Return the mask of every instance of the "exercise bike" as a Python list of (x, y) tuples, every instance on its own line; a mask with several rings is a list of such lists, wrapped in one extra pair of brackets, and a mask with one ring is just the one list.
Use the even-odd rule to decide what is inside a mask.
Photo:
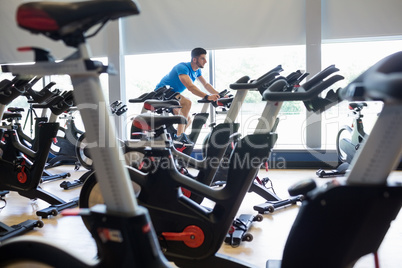
[[(252, 208), (260, 213), (273, 212), (278, 209), (293, 205), (303, 200), (304, 196), (300, 194), (292, 195), (288, 198), (284, 199), (279, 198), (275, 193), (272, 186), (267, 188), (267, 182), (271, 180), (268, 178), (258, 179), (258, 176), (250, 188), (250, 192), (254, 192), (263, 197), (268, 201), (254, 206)], [(328, 88), (345, 77), (335, 73), (340, 70), (333, 65), (330, 65), (315, 75), (308, 81), (301, 85), (301, 88), (307, 91), (307, 92), (314, 88)], [(269, 89), (272, 93), (279, 94), (283, 92), (293, 93), (292, 97), (295, 101), (299, 92), (300, 82), (308, 75), (295, 72), (287, 77), (279, 77), (264, 89)], [(275, 131), (278, 123), (278, 114), (281, 108), (283, 102), (267, 99), (263, 95), (263, 99), (267, 101), (267, 105), (259, 122), (255, 130), (256, 133), (266, 131), (272, 128), (271, 131)], [(307, 111), (320, 112), (338, 103), (338, 98), (334, 90), (329, 90), (325, 97), (312, 97), (303, 101)]]
[[(31, 88), (28, 88), (23, 95), (27, 98), (30, 107), (24, 123), (24, 127), (22, 128), (18, 120), (16, 120), (15, 124), (17, 127), (17, 133), (21, 143), (28, 147), (31, 146), (33, 150), (37, 150), (37, 143), (35, 139), (30, 137), (24, 133), (23, 128), (24, 130), (29, 119), (30, 121), (30, 130), (31, 136), (35, 134), (37, 130), (37, 127), (40, 122), (45, 122), (48, 120), (47, 115), (47, 109), (43, 109), (40, 117), (38, 117), (34, 108), (33, 105), (42, 103), (51, 98), (52, 98), (61, 93), (59, 89), (51, 90), (51, 88), (56, 84), (53, 82), (49, 82), (41, 91), (36, 91)], [(20, 112), (24, 109), (8, 107), (8, 110), (13, 109), (14, 112)], [(31, 48), (34, 50), (38, 50), (40, 48)], [(35, 120), (33, 119), (35, 114)], [(38, 76), (38, 81), (40, 78)]]
[[(88, 141), (85, 133), (82, 133), (76, 142), (75, 149), (75, 154), (78, 160), (75, 169), (78, 170), (80, 166), (84, 167), (90, 171), (93, 170), (93, 161), (90, 155), (90, 151), (88, 147)], [(79, 178), (75, 180), (71, 181), (64, 181), (60, 183), (60, 187), (67, 190), (78, 187), (84, 184), (87, 178), (91, 172), (86, 172)], [(109, 108), (112, 115), (120, 116), (126, 112), (128, 108), (122, 102), (118, 100), (110, 104)], [(125, 149), (126, 147), (123, 141), (119, 140), (120, 146), (123, 150), (123, 153), (125, 153)]]
[[(10, 117), (10, 114), (4, 113), (4, 107), (10, 103), (17, 97), (24, 92), (24, 90), (32, 86), (33, 86), (34, 82), (29, 83), (29, 81), (17, 77), (12, 80), (5, 79), (0, 82), (0, 116), (5, 120), (14, 116), (13, 113)], [(10, 238), (20, 235), (24, 234), (29, 231), (34, 229), (36, 227), (42, 228), (44, 223), (40, 220), (28, 220), (12, 226), (9, 226), (2, 222), (0, 222), (0, 241), (1, 243)], [(0, 210), (4, 208), (7, 203), (4, 198), (10, 191), (0, 188), (0, 202), (4, 203), (0, 208)], [(0, 138), (3, 138), (5, 128), (2, 126), (0, 133)], [(0, 143), (0, 149), (2, 155), (3, 153), (3, 149)], [(22, 117), (20, 114), (20, 118)]]
[[(203, 99), (196, 101), (202, 105), (201, 112), (193, 114), (194, 117), (191, 124), (191, 131), (188, 137), (189, 143), (181, 142), (177, 142), (175, 146), (179, 151), (189, 155), (191, 155), (202, 129), (203, 125), (205, 125), (209, 117), (208, 109), (210, 105), (221, 110), (221, 113), (226, 113), (230, 107), (233, 100), (232, 95), (229, 95), (229, 91), (225, 89), (219, 93), (219, 101), (214, 102)], [(149, 111), (158, 113), (159, 114), (173, 114), (173, 109), (181, 108), (176, 102), (176, 97), (179, 93), (178, 92), (172, 93), (171, 88), (165, 86), (148, 93), (146, 93), (135, 99), (130, 99), (129, 103), (140, 103), (144, 102), (141, 113)], [(154, 108), (153, 105), (149, 105), (151, 100), (154, 104), (153, 100), (164, 101), (172, 101), (172, 107), (166, 107)], [(135, 134), (142, 130), (137, 129), (133, 123), (131, 130), (131, 139), (136, 138)], [(176, 136), (177, 132), (173, 126), (169, 126), (168, 132), (172, 137)], [(214, 123), (209, 126), (213, 127)], [(147, 104), (144, 103), (148, 101)]]
[[(278, 65), (260, 77), (254, 80), (250, 80), (250, 77), (246, 76), (240, 78), (234, 83), (230, 85), (230, 88), (236, 91), (234, 99), (223, 123), (214, 126), (205, 139), (203, 145), (203, 160), (197, 160), (182, 153), (177, 150), (173, 150), (173, 153), (180, 164), (180, 170), (186, 175), (206, 185), (210, 186), (220, 168), (220, 163), (224, 162), (228, 163), (224, 159), (230, 145), (241, 135), (237, 132), (239, 128), (239, 124), (235, 122), (248, 91), (253, 90), (258, 90), (268, 84), (278, 76), (281, 71), (283, 71), (281, 65)], [(199, 204), (203, 201), (203, 197), (186, 190), (184, 190), (186, 195)], [(187, 170), (188, 167), (195, 168), (199, 172), (195, 176), (190, 174)]]
[[(274, 212), (274, 210), (294, 204), (303, 199), (302, 195), (292, 196), (286, 199), (282, 199), (276, 195), (272, 188), (267, 187), (266, 183), (269, 178), (259, 179), (257, 175), (250, 187), (249, 192), (254, 192), (268, 201), (264, 203), (254, 206), (254, 209), (260, 213), (270, 212)], [(262, 95), (264, 90), (274, 84), (275, 88), (278, 92), (285, 91), (293, 92), (296, 97), (299, 92), (300, 83), (309, 74), (298, 71), (289, 74), (287, 77), (277, 76), (282, 69), (279, 65), (268, 73), (271, 79), (266, 81), (256, 88)], [(255, 130), (254, 134), (271, 132), (275, 132), (278, 121), (277, 116), (282, 106), (282, 102), (266, 100), (266, 104)], [(303, 84), (302, 88), (307, 91), (313, 88), (327, 88), (344, 77), (337, 75), (331, 75), (340, 70), (332, 65), (315, 75), (310, 81)], [(314, 99), (312, 94), (310, 99), (304, 101), (306, 108), (312, 111), (319, 111), (330, 105), (334, 105), (337, 101), (337, 98), (333, 98), (334, 91), (330, 90), (325, 98), (315, 97)], [(228, 166), (223, 164), (228, 161), (222, 161), (223, 165), (220, 165), (215, 173), (211, 177), (207, 177), (207, 180), (202, 180), (205, 184), (213, 186), (224, 185), (226, 181)], [(232, 85), (232, 89), (252, 89), (255, 85), (248, 83), (240, 82)], [(228, 158), (232, 149), (236, 146), (236, 139), (233, 139), (234, 147), (229, 147), (225, 157)], [(202, 201), (202, 198), (192, 199), (199, 203)]]
[[(302, 193), (306, 196), (289, 234), (283, 253), (282, 261), (272, 260), (267, 261), (266, 268), (279, 267), (320, 267), (337, 268), (352, 267), (364, 255), (374, 253), (376, 264), (378, 259), (377, 252), (392, 222), (398, 214), (402, 205), (402, 188), (400, 183), (391, 183), (387, 181), (389, 175), (399, 164), (402, 154), (402, 127), (400, 123), (402, 119), (402, 67), (398, 63), (402, 61), (402, 52), (398, 52), (383, 59), (364, 72), (346, 87), (339, 91), (340, 98), (348, 101), (375, 100), (384, 102), (383, 108), (370, 134), (357, 152), (350, 165), (350, 171), (346, 173), (346, 177), (332, 181), (318, 188), (312, 180), (303, 181), (288, 189), (293, 193)], [(287, 100), (286, 94), (274, 96), (278, 100)], [(268, 91), (266, 97), (275, 98)]]
[[(49, 120), (47, 115), (49, 108), (47, 103), (45, 102), (51, 99), (56, 100), (58, 99), (54, 97), (62, 93), (58, 88), (53, 91), (49, 90), (56, 84), (52, 82), (39, 91), (35, 91), (30, 87), (25, 88), (24, 96), (27, 97), (31, 112), (28, 112), (25, 122), (26, 123), (29, 117), (33, 117), (35, 107), (36, 108), (42, 108), (42, 114), (40, 117), (36, 116), (35, 118), (34, 131), (31, 133), (36, 135), (32, 138), (25, 134), (20, 123), (22, 116), (20, 112), (24, 112), (24, 108), (12, 107), (7, 107), (7, 110), (2, 117), (9, 122), (7, 128), (11, 128), (16, 130), (17, 136), (22, 145), (34, 151), (38, 151), (38, 146), (39, 136), (37, 135), (41, 124), (45, 123)], [(53, 174), (46, 170), (44, 170), (41, 182), (47, 182), (62, 179), (70, 176), (70, 173), (66, 172), (55, 174)], [(41, 79), (41, 77), (37, 77), (30, 83), (35, 83)], [(33, 48), (33, 50), (37, 50), (39, 48)], [(29, 160), (33, 161), (36, 159), (31, 159)], [(5, 127), (3, 123), (3, 128)]]
[[(81, 134), (75, 142), (75, 155), (78, 161), (78, 164), (89, 170), (93, 169), (92, 168), (93, 162), (88, 149), (87, 147), (88, 143), (86, 139), (86, 135), (83, 131)], [(125, 105), (119, 100), (116, 101), (110, 104), (109, 108), (112, 115), (120, 116), (124, 114), (128, 109), (126, 105)], [(72, 187), (72, 185), (70, 186), (64, 185), (63, 187), (61, 184), (61, 187), (66, 189)], [(75, 184), (74, 184), (74, 186), (79, 186)]]
[[(70, 201), (65, 201), (58, 197), (44, 190), (40, 187), (43, 172), (49, 152), (51, 142), (59, 125), (54, 122), (56, 116), (60, 114), (68, 108), (72, 103), (72, 97), (71, 92), (63, 95), (54, 96), (47, 104), (41, 104), (45, 108), (51, 109), (53, 117), (49, 118), (49, 122), (43, 122), (39, 125), (38, 134), (38, 148), (35, 152), (29, 147), (24, 146), (18, 138), (16, 130), (12, 128), (1, 129), (1, 139), (0, 146), (2, 153), (0, 160), (0, 189), (10, 191), (15, 191), (20, 195), (32, 199), (40, 199), (50, 204), (51, 206), (36, 212), (37, 215), (45, 218), (51, 215), (56, 215), (63, 209), (74, 207), (78, 205), (78, 198)], [(4, 111), (4, 107), (14, 99), (25, 92), (25, 88), (32, 87), (31, 79), (26, 80), (22, 79), (19, 83), (23, 83), (23, 87), (18, 90), (16, 86), (18, 82), (8, 88), (2, 90), (0, 106), (0, 111)]]
[(351, 102), (348, 107), (352, 113), (353, 121), (351, 127), (347, 125), (342, 126), (337, 135), (336, 140), (336, 147), (337, 151), (338, 159), (340, 163), (336, 169), (330, 171), (326, 171), (320, 168), (316, 173), (318, 177), (322, 178), (334, 176), (341, 176), (345, 174), (348, 169), (353, 158), (361, 146), (363, 142), (367, 139), (368, 135), (364, 130), (363, 123), (361, 111), (367, 106), (367, 102)]
[[(148, 170), (143, 171), (127, 166), (132, 181), (141, 187), (137, 192), (139, 202), (148, 208), (161, 246), (164, 250), (166, 257), (180, 267), (215, 267), (219, 266), (228, 267), (249, 267), (249, 265), (239, 260), (230, 259), (217, 253), (229, 230), (238, 211), (240, 205), (261, 166), (268, 158), (278, 135), (269, 131), (251, 134), (239, 140), (229, 160), (228, 177), (225, 186), (217, 189), (184, 175), (177, 169), (175, 161), (176, 151), (171, 141), (163, 147), (150, 147), (144, 148), (144, 156), (149, 164)], [(140, 114), (136, 118), (137, 125), (152, 132), (164, 131), (179, 118), (168, 116), (157, 116), (150, 114)], [(80, 201), (87, 200), (88, 207), (102, 201), (102, 197), (97, 194), (95, 177), (97, 172), (91, 178), (87, 180), (81, 191)], [(316, 98), (335, 79), (339, 79), (339, 75), (329, 81), (313, 86), (305, 91), (301, 86), (298, 92), (293, 93), (295, 100), (302, 100), (306, 101)], [(249, 83), (239, 83), (230, 85), (230, 89), (237, 89), (235, 99), (239, 96), (245, 97), (245, 93), (251, 88), (258, 88), (266, 83), (267, 76)], [(182, 189), (185, 189), (198, 196), (211, 200), (215, 204), (210, 209), (199, 204), (186, 195)]]
[[(153, 228), (146, 210), (137, 205), (127, 171), (119, 160), (123, 156), (119, 147), (108, 144), (102, 147), (100, 141), (116, 141), (115, 132), (110, 118), (98, 110), (107, 111), (105, 99), (101, 89), (99, 77), (100, 73), (111, 71), (110, 66), (105, 66), (99, 62), (90, 60), (90, 50), (86, 43), (86, 32), (96, 25), (100, 27), (97, 32), (109, 21), (132, 15), (139, 14), (139, 8), (133, 0), (107, 0), (105, 1), (87, 1), (70, 3), (40, 2), (25, 3), (19, 6), (17, 13), (17, 21), (19, 26), (31, 32), (39, 33), (56, 40), (62, 40), (68, 46), (75, 48), (76, 52), (61, 62), (47, 61), (37, 62), (33, 65), (2, 65), (2, 71), (16, 74), (33, 75), (39, 75), (69, 74), (74, 87), (74, 98), (79, 108), (89, 104), (93, 107), (103, 107), (95, 109), (82, 109), (81, 113), (86, 130), (87, 140), (95, 145), (89, 149), (93, 158), (96, 169), (99, 173), (99, 184), (104, 197), (106, 206), (102, 205), (92, 209), (80, 212), (82, 216), (91, 222), (91, 232), (98, 246), (98, 258), (92, 262), (83, 261), (61, 247), (37, 237), (17, 239), (11, 239), (0, 246), (0, 266), (23, 261), (38, 262), (56, 267), (168, 267), (169, 265), (159, 249)], [(106, 131), (100, 131), (100, 121), (106, 125)]]
[(78, 129), (75, 123), (74, 113), (77, 111), (77, 107), (72, 107), (64, 113), (58, 119), (65, 120), (65, 127), (60, 126), (56, 137), (51, 146), (50, 153), (55, 156), (49, 159), (48, 163), (47, 168), (50, 168), (65, 164), (75, 164), (77, 170), (79, 162), (76, 155), (76, 146), (77, 142), (84, 131)]
[[(195, 159), (181, 152), (174, 147), (173, 152), (175, 159), (182, 164), (191, 165), (199, 170), (198, 174), (194, 179), (202, 182), (207, 181), (211, 181), (218, 167), (213, 161), (219, 161), (223, 156), (229, 143), (230, 145), (231, 136), (237, 132), (239, 124), (234, 122), (240, 110), (249, 89), (247, 88), (237, 91), (231, 105), (231, 107), (226, 116), (225, 122), (217, 125), (213, 129), (207, 147), (207, 153), (202, 160)], [(133, 131), (132, 137), (136, 139), (127, 140), (120, 146), (122, 149), (130, 166), (143, 169), (142, 161), (144, 153), (143, 149), (147, 147), (158, 148), (165, 148), (170, 142), (170, 133), (168, 138), (163, 129), (158, 129), (158, 131), (151, 131), (147, 123), (143, 123), (142, 117), (147, 116), (152, 123), (151, 125), (158, 124), (165, 121), (169, 128), (174, 124), (169, 124), (170, 120), (178, 120), (183, 124), (182, 119), (178, 119), (174, 116), (171, 118), (153, 113), (143, 113), (133, 120)], [(86, 207), (92, 202), (88, 200), (92, 191), (97, 184), (94, 172), (88, 172), (83, 175), (85, 182), (81, 191), (80, 206)], [(167, 110), (180, 107), (178, 100), (170, 100), (166, 102), (158, 100), (145, 100), (145, 106), (150, 110)], [(277, 75), (277, 67), (251, 83), (248, 87), (257, 88), (269, 81)], [(195, 202), (202, 202), (202, 197), (198, 197), (183, 189)], [(243, 77), (236, 82), (250, 81), (248, 77)]]

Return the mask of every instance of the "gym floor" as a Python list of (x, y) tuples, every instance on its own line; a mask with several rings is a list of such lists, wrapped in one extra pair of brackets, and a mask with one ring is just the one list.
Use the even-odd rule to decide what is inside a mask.
[[(247, 262), (258, 267), (264, 268), (267, 259), (280, 259), (288, 233), (297, 214), (299, 204), (276, 211), (271, 214), (264, 214), (262, 222), (254, 222), (250, 230), (253, 237), (252, 242), (242, 242), (239, 247), (234, 248), (229, 245), (223, 244), (219, 252)], [(26, 236), (41, 236), (68, 249), (78, 256), (89, 259), (93, 258), (96, 253), (95, 243), (87, 230), (84, 226), (80, 217), (63, 217), (59, 215), (48, 219), (43, 219), (44, 227), (28, 232)], [(47, 203), (40, 200), (32, 201), (11, 192), (6, 196), (7, 206), (0, 213), (0, 221), (10, 225), (17, 224), (28, 219), (37, 219), (35, 211), (47, 207)], [(394, 268), (401, 267), (402, 259), (402, 217), (401, 212), (391, 226), (379, 250), (380, 267)], [(315, 170), (270, 170), (267, 174), (266, 170), (261, 170), (259, 175), (260, 179), (268, 175), (272, 181), (277, 195), (283, 198), (288, 197), (287, 188), (294, 183), (304, 178), (315, 178), (319, 185), (325, 183), (329, 179), (320, 179), (315, 177)], [(64, 190), (59, 187), (60, 181), (55, 181), (42, 184), (44, 189), (60, 197), (65, 200), (69, 200), (79, 195), (80, 189)], [(266, 201), (254, 193), (248, 193), (245, 198), (238, 214), (256, 214), (252, 206)], [(51, 173), (70, 172), (71, 176), (68, 180), (78, 179), (86, 170), (82, 168), (75, 172), (73, 166), (61, 166), (51, 169)], [(374, 258), (371, 254), (359, 260), (355, 268), (374, 268)], [(402, 182), (402, 171), (396, 171), (391, 174), (389, 180)], [(33, 267), (31, 263), (18, 267)]]

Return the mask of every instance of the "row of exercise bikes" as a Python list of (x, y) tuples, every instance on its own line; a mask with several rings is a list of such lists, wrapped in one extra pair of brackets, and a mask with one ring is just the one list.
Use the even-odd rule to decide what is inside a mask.
[[(133, 119), (133, 139), (121, 142), (116, 136), (111, 117), (100, 112), (108, 109), (100, 86), (99, 75), (113, 71), (110, 66), (91, 60), (86, 33), (92, 26), (100, 25), (98, 31), (109, 21), (141, 13), (137, 5), (133, 0), (105, 0), (68, 3), (40, 2), (23, 3), (17, 10), (17, 23), (23, 29), (61, 41), (77, 50), (63, 61), (56, 62), (50, 57), (36, 56), (35, 65), (2, 65), (2, 70), (13, 74), (16, 79), (1, 82), (0, 111), (3, 117), (5, 107), (14, 97), (25, 93), (39, 77), (57, 74), (69, 74), (74, 88), (72, 93), (76, 107), (93, 107), (80, 109), (85, 128), (85, 138), (88, 146), (82, 150), (93, 161), (93, 170), (88, 171), (79, 200), (81, 209), (79, 213), (95, 241), (98, 249), (97, 258), (89, 263), (70, 253), (60, 245), (35, 237), (21, 237), (9, 239), (0, 245), (0, 267), (28, 260), (56, 267), (170, 267), (169, 261), (180, 267), (251, 267), (248, 263), (217, 253), (228, 234), (244, 197), (250, 190), (267, 197), (267, 201), (282, 201), (267, 190), (257, 175), (262, 165), (266, 162), (277, 139), (276, 127), (280, 105), (286, 101), (303, 101), (308, 110), (320, 113), (341, 100), (372, 99), (384, 101), (384, 107), (370, 135), (354, 157), (345, 178), (330, 182), (317, 188), (313, 180), (303, 181), (288, 189), (291, 196), (303, 196), (303, 201), (286, 243), (282, 260), (267, 260), (267, 267), (350, 267), (362, 256), (377, 251), (392, 221), (398, 213), (402, 204), (401, 186), (387, 184), (387, 177), (399, 161), (402, 153), (402, 126), (398, 123), (402, 115), (402, 69), (401, 65), (402, 53), (396, 53), (380, 61), (344, 88), (329, 91), (324, 98), (321, 93), (343, 78), (334, 65), (328, 67), (301, 84), (307, 74), (297, 71), (285, 77), (280, 76), (281, 65), (254, 80), (245, 76), (229, 86), (235, 93), (224, 123), (214, 126), (204, 148), (204, 159), (197, 160), (179, 150), (168, 130), (173, 125), (187, 122), (184, 117), (166, 114), (167, 110), (177, 107), (177, 103), (166, 103), (159, 99), (147, 100), (143, 105), (156, 112), (140, 114)], [(29, 198), (37, 198), (63, 205), (68, 203), (42, 191), (39, 185), (53, 138), (57, 136), (58, 124), (51, 115), (48, 121), (38, 125), (38, 147), (22, 145), (14, 127), (3, 130), (0, 189), (14, 191)], [(266, 104), (254, 133), (243, 137), (236, 134), (239, 125), (234, 121), (249, 90), (258, 90)], [(48, 108), (56, 115), (72, 103), (70, 94), (56, 94), (60, 102), (50, 101)], [(124, 155), (132, 152), (138, 155), (136, 163), (123, 164)], [(201, 205), (205, 198), (215, 202), (211, 208)], [(189, 173), (188, 168), (198, 170), (196, 176)], [(238, 159), (244, 160), (251, 165), (239, 165)], [(101, 141), (113, 141), (104, 147)], [(211, 165), (218, 158), (220, 165)]]

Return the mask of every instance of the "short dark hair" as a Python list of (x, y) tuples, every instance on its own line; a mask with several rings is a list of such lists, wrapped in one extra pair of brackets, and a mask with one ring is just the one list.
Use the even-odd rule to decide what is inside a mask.
[(207, 54), (207, 52), (204, 48), (198, 47), (199, 48), (194, 48), (191, 52), (191, 58), (195, 58), (198, 57), (203, 54)]

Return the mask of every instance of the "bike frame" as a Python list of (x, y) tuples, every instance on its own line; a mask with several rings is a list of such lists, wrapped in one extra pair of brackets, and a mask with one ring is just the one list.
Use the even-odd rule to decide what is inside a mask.
[[(132, 263), (134, 267), (142, 267), (146, 263), (152, 264), (150, 258), (159, 266), (166, 266), (166, 261), (159, 250), (156, 236), (146, 210), (138, 206), (127, 170), (124, 167), (124, 158), (117, 141), (115, 127), (108, 108), (108, 103), (103, 94), (99, 78), (100, 73), (105, 72), (110, 73), (111, 68), (103, 65), (99, 62), (91, 61), (90, 48), (84, 40), (78, 45), (75, 53), (60, 62), (37, 62), (33, 65), (10, 65), (2, 66), (3, 71), (21, 75), (70, 75), (74, 90), (74, 98), (81, 113), (85, 128), (88, 142), (93, 146), (89, 149), (92, 156), (96, 170), (101, 174), (98, 178), (101, 191), (104, 198), (106, 207), (102, 205), (92, 209), (90, 213), (85, 213), (82, 217), (90, 217), (93, 221), (94, 228), (91, 232), (97, 243), (100, 256), (100, 262), (103, 262), (103, 266), (113, 265), (120, 266)], [(99, 230), (104, 230), (103, 233), (112, 231), (122, 240), (116, 240), (112, 237), (103, 237)], [(72, 257), (58, 251), (58, 258), (65, 258), (73, 262)], [(144, 250), (139, 250), (135, 243), (141, 244), (143, 248), (149, 251), (145, 255)], [(49, 249), (54, 246), (42, 246)], [(127, 248), (131, 254), (125, 254)], [(20, 246), (27, 246), (23, 242)], [(42, 241), (39, 245), (44, 245)], [(60, 259), (57, 264), (61, 263)]]
[[(75, 99), (82, 115), (83, 120), (87, 130), (86, 135), (88, 142), (96, 146), (91, 146), (91, 155), (93, 155), (95, 165), (104, 179), (100, 178), (101, 190), (109, 210), (115, 212), (127, 215), (134, 215), (137, 205), (132, 189), (127, 172), (123, 165), (123, 161), (122, 152), (116, 142), (115, 128), (111, 120), (111, 116), (108, 112), (108, 107), (100, 85), (99, 75), (104, 67), (97, 62), (93, 62), (87, 59), (91, 57), (87, 44), (80, 44), (77, 51), (67, 60), (58, 63), (50, 62), (37, 62), (36, 64), (27, 66), (23, 65), (7, 66), (9, 71), (15, 74), (28, 75), (61, 75), (66, 74), (70, 75), (74, 90)], [(113, 181), (105, 178), (114, 178), (113, 177), (124, 178), (117, 184)], [(94, 64), (90, 70), (85, 66), (89, 62)]]
[(352, 130), (351, 142), (356, 145), (362, 142), (367, 136), (367, 135), (364, 130), (362, 118), (364, 116), (361, 114), (361, 110), (360, 108), (357, 110), (353, 109), (353, 117)]

